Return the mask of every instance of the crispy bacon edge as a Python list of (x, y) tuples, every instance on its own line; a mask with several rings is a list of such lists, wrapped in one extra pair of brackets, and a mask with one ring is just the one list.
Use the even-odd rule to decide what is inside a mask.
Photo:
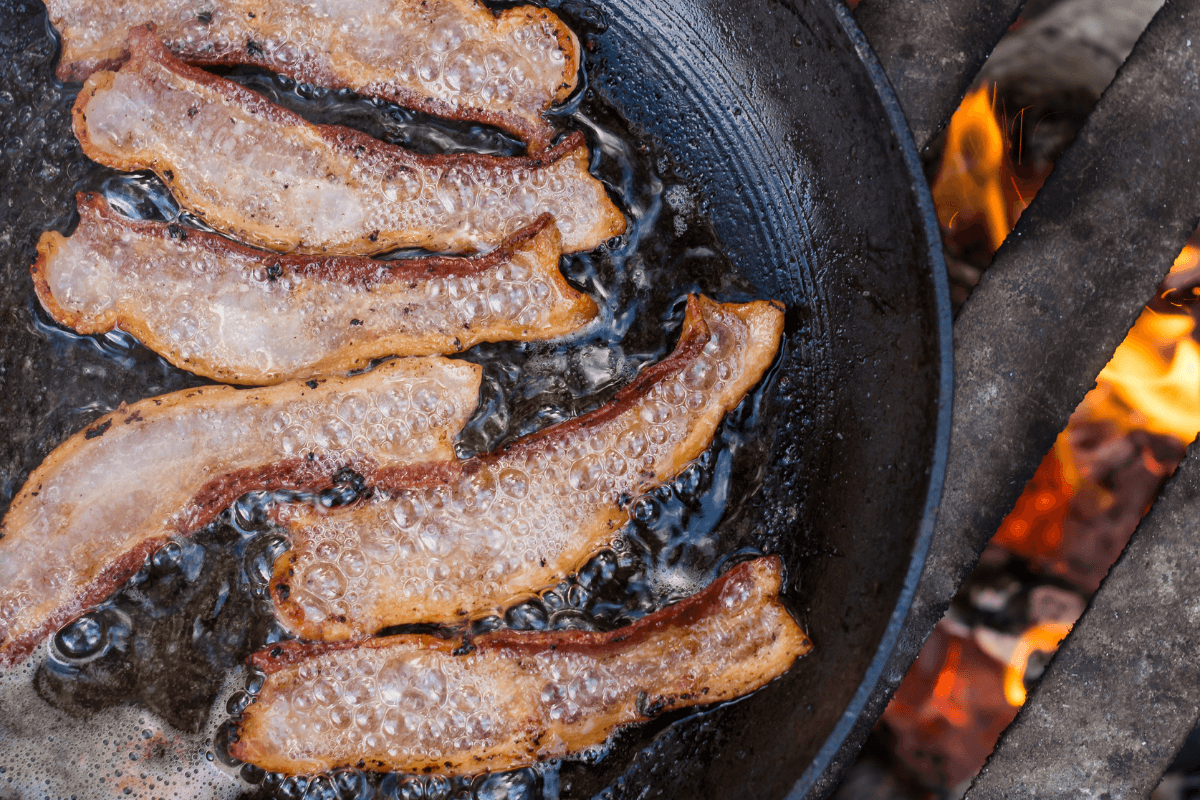
[[(700, 592), (625, 626), (608, 632), (570, 630), (538, 632), (504, 630), (487, 633), (470, 639), (443, 639), (423, 634), (408, 634), (324, 643), (282, 642), (251, 655), (246, 662), (265, 673), (269, 687), (272, 676), (312, 658), (331, 653), (385, 648), (397, 643), (414, 644), (427, 651), (453, 657), (468, 653), (511, 652), (519, 658), (553, 652), (599, 659), (642, 644), (658, 633), (695, 624), (706, 617), (721, 613), (720, 595), (732, 580), (754, 581), (757, 572), (770, 587), (768, 604), (781, 604), (779, 596), (783, 579), (782, 560), (777, 556), (768, 556), (741, 563), (728, 570)], [(782, 607), (790, 630), (774, 631), (773, 644), (781, 635), (795, 640), (786, 663), (768, 665), (768, 669), (747, 675), (740, 684), (704, 688), (701, 692), (678, 694), (648, 693), (638, 708), (641, 719), (609, 726), (605, 739), (621, 729), (643, 723), (667, 711), (728, 701), (758, 690), (791, 668), (797, 659), (812, 651), (813, 643), (786, 608)], [(236, 758), (282, 774), (303, 774), (305, 767), (281, 755), (263, 751), (248, 735), (263, 701), (256, 701), (246, 708), (230, 751)], [(535, 763), (535, 759), (496, 763), (476, 756), (472, 768), (478, 771), (513, 769)], [(353, 763), (333, 763), (328, 767), (353, 766), (377, 771), (404, 770), (406, 765), (356, 759)], [(468, 773), (448, 760), (430, 771), (451, 774)], [(591, 742), (572, 750), (568, 741), (568, 755), (595, 745)], [(525, 730), (527, 739), (537, 739), (537, 731)]]
[[(262, 261), (262, 266), (280, 270), (279, 277), (296, 276), (369, 288), (398, 281), (413, 281), (437, 277), (462, 277), (484, 273), (510, 258), (518, 249), (553, 227), (553, 217), (546, 213), (491, 252), (469, 256), (434, 256), (386, 261), (354, 256), (284, 255), (243, 245), (220, 235), (173, 223), (134, 220), (117, 213), (98, 193), (80, 192), (76, 196), (78, 212), (117, 225), (137, 237), (186, 240), (194, 246), (220, 256), (233, 255)], [(117, 329), (126, 331), (176, 366), (202, 376), (229, 383), (261, 385), (311, 377), (307, 374), (282, 374), (272, 381), (263, 381), (228, 369), (210, 368), (200, 356), (182, 361), (164, 339), (139, 319), (110, 314), (104, 324), (88, 324), (81, 315), (67, 310), (55, 298), (45, 274), (49, 264), (68, 237), (50, 230), (39, 238), (36, 259), (30, 268), (36, 294), (44, 309), (56, 322), (84, 335), (103, 333)], [(374, 340), (362, 342), (335, 364), (324, 360), (314, 367), (314, 373), (355, 370), (375, 358), (390, 356), (450, 355), (469, 348), (457, 338), (458, 347), (441, 347), (430, 341), (428, 346), (385, 352), (379, 351)], [(573, 302), (563, 313), (567, 323), (550, 335), (565, 335), (594, 317), (599, 309), (589, 296), (572, 288), (558, 271), (553, 276), (563, 294)], [(471, 344), (494, 339), (465, 337)], [(548, 234), (558, 239), (556, 231)]]
[[(702, 295), (688, 295), (683, 325), (676, 347), (666, 358), (643, 369), (632, 381), (621, 388), (609, 402), (589, 412), (534, 432), (506, 444), (497, 453), (537, 453), (553, 445), (554, 441), (572, 434), (579, 430), (602, 424), (622, 414), (654, 388), (656, 384), (698, 356), (707, 343), (710, 331), (703, 315), (703, 308), (720, 308), (720, 304)], [(375, 488), (387, 492), (457, 480), (473, 460), (467, 460), (384, 468), (379, 472)], [(760, 375), (750, 386), (757, 384), (776, 356), (783, 332), (785, 305), (779, 301), (760, 301), (738, 305), (742, 307), (762, 305), (774, 309), (778, 314), (772, 334), (776, 345), (763, 354), (762, 363), (747, 368), (759, 370)], [(708, 445), (709, 441), (692, 441), (682, 448), (688, 454), (679, 458), (685, 463), (699, 456)]]
[[(604, 423), (622, 414), (653, 389), (656, 384), (697, 357), (707, 343), (710, 332), (702, 310), (721, 308), (720, 304), (705, 296), (693, 294), (688, 297), (683, 325), (678, 343), (672, 353), (661, 361), (644, 369), (607, 403), (592, 411), (532, 433), (509, 443), (492, 454), (484, 454), (471, 459), (424, 463), (382, 468), (374, 475), (373, 490), (387, 494), (409, 489), (453, 484), (476, 469), (476, 464), (492, 455), (511, 452), (535, 454), (553, 446), (555, 441), (583, 429)], [(276, 616), (292, 634), (311, 640), (353, 637), (362, 633), (345, 633), (346, 621), (324, 621), (315, 625), (308, 622), (300, 606), (290, 595), (296, 552), (290, 549), (276, 559), (269, 588)], [(776, 313), (771, 334), (774, 345), (764, 352), (760, 361), (747, 366), (747, 372), (757, 371), (758, 375), (745, 392), (760, 381), (777, 355), (784, 328), (784, 303), (760, 300), (734, 306), (770, 309)], [(700, 455), (711, 442), (711, 437), (699, 437), (693, 431), (690, 441), (681, 446), (680, 468)], [(461, 610), (434, 620), (408, 620), (412, 622), (452, 621), (470, 616), (467, 612)], [(623, 512), (619, 518), (608, 520), (613, 535), (629, 522), (628, 516)], [(540, 587), (525, 586), (513, 590), (514, 597)], [(744, 398), (745, 394), (723, 413), (729, 413)], [(646, 479), (656, 485), (661, 479)]]
[[(317, 491), (331, 486), (340, 471), (349, 468), (369, 482), (381, 470), (374, 460), (367, 457), (334, 460), (297, 458), (279, 460), (267, 465), (241, 469), (211, 478), (182, 508), (174, 534), (186, 537), (210, 522), (238, 498), (250, 491), (276, 491), (280, 490)], [(8, 638), (6, 630), (0, 628), (0, 667), (11, 667), (20, 663), (48, 636), (106, 598), (139, 569), (147, 557), (170, 540), (170, 536), (158, 536), (145, 539), (123, 556), (98, 572), (72, 602), (60, 607), (39, 626), (16, 638)], [(90, 440), (100, 438), (113, 426), (133, 424), (143, 420), (142, 412), (165, 405), (171, 408), (197, 397), (240, 392), (231, 386), (204, 386), (150, 398), (120, 407), (72, 435), (52, 451), (32, 473), (9, 506), (9, 512), (19, 502), (40, 492), (45, 475), (53, 472), (58, 465), (73, 458), (90, 445)], [(301, 396), (304, 388), (314, 389), (329, 379), (321, 378), (295, 384)], [(0, 541), (6, 536), (9, 517), (7, 511), (0, 521)], [(482, 369), (475, 367), (476, 383), (482, 380)], [(267, 387), (277, 392), (280, 387)]]
[[(357, 472), (371, 474), (371, 464), (365, 461), (323, 467), (301, 458), (281, 460), (267, 467), (239, 470), (214, 478), (199, 492), (188, 506), (187, 525), (179, 524), (175, 534), (186, 536), (207, 524), (244, 493), (257, 490), (270, 491), (285, 489), (303, 491), (317, 491), (330, 486), (336, 473), (343, 467), (351, 467)], [(95, 575), (83, 591), (68, 604), (60, 607), (39, 626), (15, 638), (0, 640), (0, 667), (12, 667), (22, 662), (46, 638), (94, 606), (102, 602), (140, 569), (146, 558), (170, 541), (169, 535), (146, 539)], [(117, 411), (87, 429), (95, 431), (129, 417), (135, 408), (129, 407)], [(4, 527), (0, 524), (0, 539), (5, 534)]]
[[(267, 69), (300, 82), (337, 89), (350, 89), (362, 95), (385, 100), (415, 110), (453, 120), (477, 122), (494, 126), (514, 134), (526, 142), (529, 154), (538, 154), (550, 147), (556, 129), (543, 117), (530, 118), (516, 113), (450, 103), (411, 90), (394, 88), (378, 84), (354, 85), (329, 70), (305, 62), (289, 65), (268, 57), (264, 48), (248, 45), (242, 51), (214, 54), (194, 49), (178, 55), (180, 59), (192, 65), (219, 66), (253, 65)], [(504, 9), (497, 17), (497, 23), (512, 26), (546, 24), (552, 28), (565, 57), (562, 78), (554, 95), (541, 111), (542, 115), (554, 104), (564, 102), (577, 88), (580, 70), (580, 44), (578, 38), (560, 18), (548, 9), (531, 6)], [(129, 59), (131, 53), (127, 49), (115, 58), (67, 60), (65, 54), (55, 71), (61, 81), (83, 81), (98, 71), (117, 69)]]
[[(395, 160), (400, 166), (416, 170), (430, 167), (444, 169), (471, 161), (481, 168), (507, 171), (540, 169), (570, 157), (580, 158), (586, 173), (588, 160), (586, 138), (582, 131), (571, 132), (553, 147), (523, 156), (498, 156), (474, 153), (423, 155), (382, 141), (359, 131), (342, 126), (314, 124), (245, 87), (182, 62), (167, 50), (154, 32), (153, 23), (131, 29), (129, 36), (129, 57), (122, 62), (121, 69), (129, 68), (139, 59), (157, 63), (168, 70), (210, 88), (261, 118), (278, 125), (311, 127), (337, 152), (347, 153), (356, 158), (366, 153)], [(85, 155), (98, 163), (121, 171), (152, 170), (175, 193), (175, 180), (172, 171), (126, 157), (112, 157), (98, 148), (91, 140), (86, 119), (86, 108), (91, 96), (112, 85), (116, 72), (97, 72), (91, 76), (80, 91), (72, 107), (73, 129)], [(592, 236), (594, 243), (581, 247), (581, 251), (590, 250), (607, 240), (625, 233), (626, 219), (608, 197), (607, 227)]]

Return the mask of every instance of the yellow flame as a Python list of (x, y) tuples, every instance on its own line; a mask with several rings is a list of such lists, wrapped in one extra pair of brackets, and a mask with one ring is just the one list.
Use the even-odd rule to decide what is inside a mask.
[(949, 231), (960, 214), (964, 220), (983, 218), (993, 253), (1001, 245), (1012, 226), (1001, 182), (1007, 141), (996, 119), (989, 97), (989, 87), (985, 85), (968, 94), (952, 117), (947, 130), (945, 149), (939, 173), (932, 190), (941, 226)]
[(1193, 441), (1200, 430), (1200, 345), (1191, 337), (1195, 324), (1191, 316), (1159, 314), (1148, 309), (1142, 313), (1130, 333), (1097, 379), (1099, 385), (1106, 388), (1136, 413), (1129, 423), (1137, 428), (1174, 437), (1185, 443)]
[(1025, 632), (1018, 641), (1015, 649), (1005, 669), (1004, 684), (1005, 695), (1008, 702), (1015, 707), (1022, 706), (1026, 699), (1024, 678), (1030, 657), (1036, 652), (1054, 652), (1063, 638), (1070, 632), (1073, 624), (1058, 622), (1038, 624)]
[(1195, 268), (1200, 265), (1200, 248), (1188, 243), (1184, 248), (1175, 261), (1170, 271), (1173, 274), (1184, 272)]

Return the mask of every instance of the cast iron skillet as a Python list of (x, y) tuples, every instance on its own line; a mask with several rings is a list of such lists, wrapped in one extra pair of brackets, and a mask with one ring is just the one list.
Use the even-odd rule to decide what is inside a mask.
[(845, 6), (836, 0), (605, 0), (609, 29), (597, 39), (597, 87), (679, 159), (712, 202), (715, 228), (734, 263), (762, 290), (789, 303), (789, 332), (804, 349), (784, 431), (776, 440), (762, 500), (764, 525), (778, 525), (778, 551), (786, 553), (792, 597), (817, 647), (814, 656), (756, 695), (666, 730), (628, 765), (615, 763), (595, 782), (624, 778), (612, 797), (655, 798), (797, 797), (827, 795), (837, 777), (823, 775), (878, 681), (915, 588), (934, 522), (947, 450), (952, 363), (948, 299), (937, 223), (913, 142), (888, 82)]
[[(613, 753), (596, 765), (564, 764), (558, 790), (567, 797), (796, 797), (826, 793), (834, 776), (823, 774), (878, 681), (915, 587), (937, 508), (948, 436), (950, 345), (948, 300), (936, 221), (911, 138), (886, 80), (845, 8), (835, 0), (601, 0), (602, 15), (574, 0), (561, 0), (564, 8), (608, 27), (588, 37), (590, 85), (674, 157), (678, 171), (704, 199), (724, 250), (762, 294), (788, 303), (788, 350), (768, 409), (774, 418), (763, 490), (753, 499), (748, 521), (759, 548), (784, 555), (789, 573), (788, 596), (818, 649), (783, 678), (748, 698), (701, 714), (688, 714), (619, 739)], [(0, 0), (0, 260), (4, 270), (0, 298), (0, 499), (6, 505), (30, 471), (54, 445), (108, 407), (198, 383), (139, 348), (112, 348), (99, 339), (56, 339), (39, 326), (27, 269), (38, 233), (70, 220), (73, 188), (87, 170), (68, 130), (70, 93), (50, 80), (55, 55), (37, 2)]]

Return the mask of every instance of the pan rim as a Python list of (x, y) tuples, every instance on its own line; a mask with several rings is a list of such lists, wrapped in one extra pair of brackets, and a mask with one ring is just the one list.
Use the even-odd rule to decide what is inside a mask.
[(931, 194), (918, 151), (899, 101), (879, 60), (854, 19), (848, 5), (840, 0), (824, 0), (857, 54), (875, 89), (911, 180), (927, 249), (936, 306), (939, 379), (936, 429), (925, 502), (902, 588), (874, 655), (849, 704), (809, 765), (785, 796), (785, 800), (827, 797), (836, 787), (861, 745), (860, 737), (851, 737), (865, 713), (882, 714), (882, 703), (877, 712), (867, 712), (867, 706), (881, 691), (890, 695), (894, 688), (880, 685), (899, 640), (920, 583), (933, 536), (943, 488), (950, 445), (954, 357), (949, 282), (943, 255), (941, 235)]

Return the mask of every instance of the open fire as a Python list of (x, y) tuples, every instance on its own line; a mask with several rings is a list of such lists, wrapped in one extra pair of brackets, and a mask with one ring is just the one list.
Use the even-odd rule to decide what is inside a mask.
[[(884, 713), (881, 728), (898, 762), (927, 790), (959, 786), (978, 771), (1049, 660), (1132, 535), (1138, 523), (1200, 429), (1200, 344), (1196, 339), (1197, 297), (1200, 293), (1200, 249), (1193, 241), (1182, 252), (1165, 280), (1041, 464), (942, 622), (938, 625)], [(995, 85), (983, 85), (968, 94), (950, 122), (933, 192), (949, 267), (961, 302), (1049, 173), (1049, 165), (1022, 164), (1024, 110), (1010, 117), (996, 103)]]
[[(994, 111), (995, 98), (994, 87), (984, 85), (974, 90), (966, 96), (948, 126), (940, 171), (931, 191), (948, 248), (953, 243), (956, 256), (974, 248), (985, 247), (989, 257), (998, 249), (1044, 179), (1045, 175), (1018, 173), (1014, 164), (1020, 164), (1020, 152), (1012, 155), (1009, 139)], [(1014, 123), (1023, 126), (1024, 114), (1019, 112)]]

